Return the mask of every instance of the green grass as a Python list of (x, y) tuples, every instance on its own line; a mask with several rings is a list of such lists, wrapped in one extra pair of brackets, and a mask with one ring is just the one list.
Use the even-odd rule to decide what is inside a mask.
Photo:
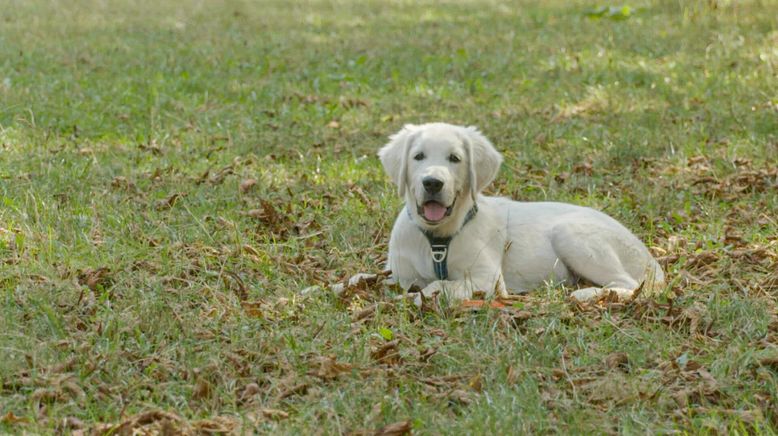
[[(284, 1), (173, 2), (4, 0), (0, 9), (0, 415), (0, 432), (51, 433), (123, 422), (143, 412), (161, 409), (181, 418), (148, 425), (195, 429), (217, 424), (237, 432), (326, 433), (372, 430), (406, 419), (417, 433), (583, 433), (727, 432), (773, 434), (778, 423), (778, 355), (778, 26), (775, 0), (634, 1), (628, 19), (590, 18), (587, 13), (604, 4), (584, 1), (500, 2), (316, 1), (292, 4)], [(568, 201), (599, 208), (620, 219), (650, 245), (665, 265), (671, 285), (658, 300), (579, 311), (568, 304), (561, 288), (541, 289), (520, 301), (526, 320), (516, 322), (497, 310), (463, 314), (422, 314), (393, 300), (395, 289), (379, 285), (344, 301), (324, 290), (303, 296), (300, 290), (383, 268), (391, 223), (402, 204), (373, 154), (401, 124), (436, 120), (479, 126), (507, 158), (491, 193), (522, 199)], [(370, 355), (386, 343), (386, 329), (391, 330), (400, 357), (383, 362)], [(375, 303), (379, 309), (361, 322), (351, 322), (354, 313)], [(258, 183), (244, 192), (238, 187), (249, 178)]]

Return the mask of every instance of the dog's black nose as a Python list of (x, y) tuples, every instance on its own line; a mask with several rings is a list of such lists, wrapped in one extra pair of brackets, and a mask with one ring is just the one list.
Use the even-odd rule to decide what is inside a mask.
[(421, 181), (426, 191), (431, 194), (436, 194), (442, 189), (444, 182), (436, 178), (432, 177), (426, 177)]

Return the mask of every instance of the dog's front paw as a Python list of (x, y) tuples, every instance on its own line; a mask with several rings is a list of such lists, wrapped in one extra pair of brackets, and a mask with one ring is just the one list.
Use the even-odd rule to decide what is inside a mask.
[(435, 298), (439, 295), (445, 292), (446, 287), (444, 285), (445, 282), (440, 280), (432, 282), (422, 289), (420, 292), (425, 298), (431, 298), (429, 299)]
[(587, 288), (579, 289), (571, 293), (570, 297), (575, 300), (582, 303), (596, 300), (614, 291), (618, 297), (618, 301), (628, 301), (633, 295), (635, 291), (623, 288), (607, 288), (589, 287)]
[(464, 282), (456, 281), (437, 280), (429, 284), (420, 291), (415, 299), (415, 304), (420, 307), (428, 302), (432, 303), (436, 306), (441, 302), (447, 305), (451, 305), (472, 297), (472, 291)]
[(414, 305), (421, 309), (428, 308), (435, 310), (438, 306), (437, 301), (438, 297), (443, 291), (439, 280), (431, 283), (419, 291), (410, 293), (413, 297)]

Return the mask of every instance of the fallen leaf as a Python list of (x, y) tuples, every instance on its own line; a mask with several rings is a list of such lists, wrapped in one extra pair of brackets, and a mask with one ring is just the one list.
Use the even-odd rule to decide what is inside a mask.
[(99, 424), (92, 429), (94, 434), (117, 434), (121, 435), (150, 434), (182, 434), (191, 433), (189, 426), (182, 418), (173, 413), (160, 410), (151, 410), (134, 415), (124, 420), (117, 424)]
[(238, 398), (239, 402), (244, 403), (250, 400), (257, 394), (260, 392), (260, 386), (256, 383), (248, 383), (244, 388)]
[(608, 355), (605, 359), (606, 366), (611, 369), (621, 369), (623, 370), (628, 369), (629, 362), (628, 355), (623, 352), (615, 352)]
[(374, 432), (374, 436), (398, 436), (410, 434), (412, 429), (411, 421), (407, 420), (393, 423), (385, 426), (378, 429)]
[(776, 370), (778, 370), (778, 355), (772, 355), (774, 356), (769, 356), (763, 357), (758, 360), (759, 365), (767, 367), (770, 367)]
[(156, 202), (156, 210), (164, 210), (172, 208), (180, 198), (183, 198), (187, 193), (178, 192), (170, 195), (166, 198)]
[(472, 394), (468, 392), (461, 389), (455, 389), (448, 393), (447, 397), (450, 404), (457, 405), (467, 406), (473, 402)]
[(258, 182), (254, 179), (250, 178), (241, 182), (239, 189), (241, 193), (245, 193), (252, 189), (257, 183)]
[(399, 340), (394, 340), (386, 343), (371, 353), (372, 358), (380, 363), (391, 364), (398, 364), (401, 360), (399, 353), (398, 344), (399, 346)]
[(289, 417), (288, 413), (282, 410), (265, 408), (264, 409), (260, 409), (260, 413), (267, 419), (278, 420), (285, 419)]
[(477, 374), (470, 378), (468, 382), (468, 386), (472, 389), (478, 392), (481, 392), (483, 388), (483, 377), (479, 374)]
[(282, 220), (281, 216), (272, 203), (267, 200), (263, 199), (260, 201), (261, 207), (260, 209), (253, 209), (247, 212), (247, 215), (253, 218), (260, 220), (266, 224), (274, 226), (280, 224)]
[(468, 308), (479, 309), (485, 307), (494, 308), (498, 309), (506, 307), (506, 305), (496, 300), (487, 301), (485, 300), (463, 300), (461, 304), (462, 308)]
[(308, 374), (324, 380), (333, 380), (340, 376), (340, 374), (351, 371), (352, 367), (350, 364), (337, 361), (334, 356), (323, 357), (323, 356), (316, 359), (314, 363), (316, 369), (308, 372)]
[(17, 416), (12, 412), (10, 411), (0, 418), (0, 423), (12, 425), (22, 423), (28, 423), (28, 419), (25, 417), (21, 417)]
[[(378, 304), (374, 304), (367, 307), (355, 313), (352, 317), (351, 323), (354, 323), (368, 319), (372, 317), (375, 313), (378, 307)], [(390, 336), (387, 340), (391, 340)], [(389, 330), (390, 335), (392, 330)]]
[(279, 394), (279, 401), (289, 397), (296, 395), (303, 395), (307, 392), (310, 385), (307, 383), (300, 383), (284, 390)]
[(639, 398), (639, 392), (620, 371), (609, 371), (602, 376), (590, 381), (585, 379), (581, 385), (582, 392), (587, 395), (589, 402), (596, 404), (611, 403), (622, 404)]
[(73, 417), (67, 417), (62, 419), (57, 428), (58, 432), (66, 433), (67, 431), (78, 430), (84, 429), (86, 427), (83, 421), (77, 418)]
[(734, 418), (747, 424), (754, 424), (764, 420), (764, 415), (760, 409), (746, 410), (722, 409), (720, 408), (712, 409), (704, 407), (698, 407), (694, 409), (694, 413), (713, 413), (717, 415), (722, 415)]
[(196, 400), (200, 400), (205, 399), (210, 397), (212, 392), (212, 387), (210, 382), (201, 376), (196, 383), (192, 394), (192, 398)]
[(519, 377), (518, 371), (515, 370), (513, 366), (509, 366), (507, 373), (506, 379), (506, 383), (509, 385), (513, 385), (514, 384), (518, 381), (518, 377)]
[(98, 291), (98, 287), (105, 289), (109, 287), (113, 284), (113, 279), (110, 275), (110, 269), (107, 267), (100, 267), (96, 269), (88, 268), (78, 273), (78, 284), (86, 286), (93, 292)]
[[(391, 273), (386, 271), (377, 274), (361, 273), (356, 274), (349, 278), (347, 282), (336, 283), (330, 286), (330, 290), (336, 295), (345, 303), (349, 303), (353, 299), (357, 297), (363, 299), (374, 299), (375, 295), (371, 296), (368, 291), (373, 290), (377, 290), (377, 285), (382, 284), (384, 279)], [(360, 306), (358, 309), (363, 310)]]
[(500, 316), (501, 318), (508, 326), (521, 329), (524, 328), (524, 322), (536, 316), (531, 312), (523, 310), (507, 309), (501, 309)]
[(431, 357), (437, 353), (438, 349), (433, 347), (429, 347), (419, 353), (419, 360), (422, 362), (428, 362)]
[(583, 174), (587, 176), (591, 176), (593, 173), (593, 167), (591, 162), (586, 161), (580, 164), (576, 164), (573, 168), (573, 172), (579, 174)]
[(117, 176), (112, 179), (111, 184), (112, 187), (118, 189), (126, 189), (128, 190), (135, 189), (135, 184), (129, 180), (125, 177), (121, 176)]
[[(218, 416), (210, 419), (204, 419), (196, 421), (191, 425), (195, 431), (191, 433), (198, 434), (239, 434), (240, 432), (236, 431), (240, 424), (236, 419), (231, 417)], [(163, 431), (162, 434), (166, 434)]]

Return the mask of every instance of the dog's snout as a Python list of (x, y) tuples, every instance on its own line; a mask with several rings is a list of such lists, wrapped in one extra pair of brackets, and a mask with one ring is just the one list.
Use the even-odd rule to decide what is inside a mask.
[(431, 194), (435, 194), (441, 191), (444, 183), (443, 181), (434, 177), (426, 177), (421, 181), (426, 191)]

